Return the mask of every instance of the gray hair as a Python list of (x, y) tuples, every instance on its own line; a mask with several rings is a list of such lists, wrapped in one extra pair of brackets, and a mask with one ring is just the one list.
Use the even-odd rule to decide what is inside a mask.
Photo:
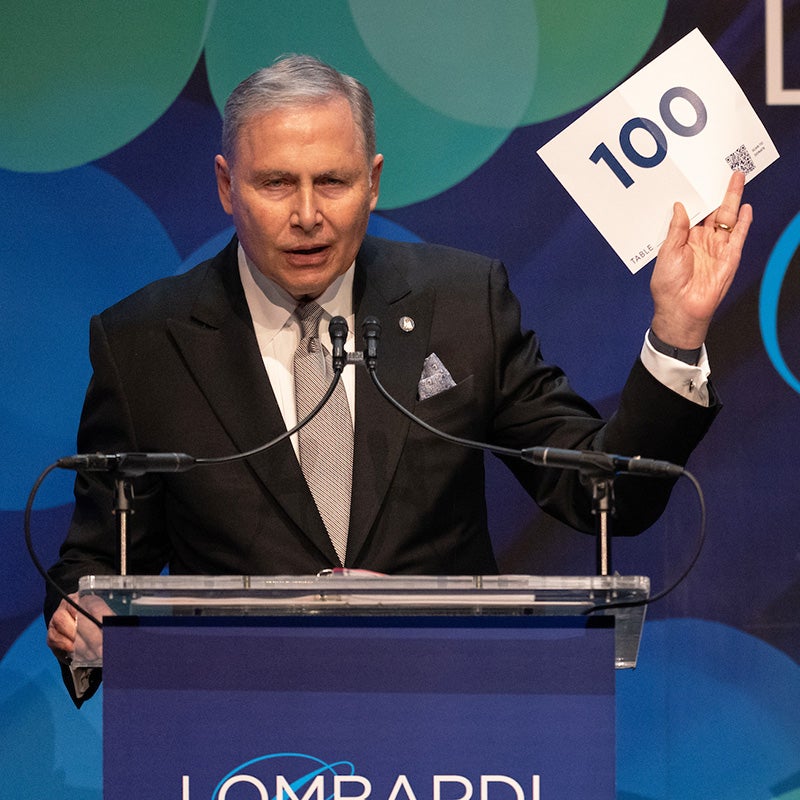
[(280, 59), (270, 66), (257, 71), (241, 82), (233, 91), (226, 102), (223, 115), (222, 154), (230, 162), (234, 155), (238, 134), (244, 124), (253, 116), (289, 106), (323, 102), (335, 97), (344, 97), (348, 102), (361, 135), (366, 156), (370, 164), (376, 153), (375, 119), (373, 103), (366, 87), (357, 80), (310, 56), (292, 55)]

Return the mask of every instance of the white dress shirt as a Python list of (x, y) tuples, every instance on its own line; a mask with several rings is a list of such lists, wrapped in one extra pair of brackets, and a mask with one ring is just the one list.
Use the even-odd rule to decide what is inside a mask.
[[(300, 323), (293, 312), (299, 303), (289, 293), (261, 273), (247, 257), (239, 244), (238, 255), (239, 272), (266, 372), (288, 431), (297, 423), (296, 413), (293, 365), (294, 354), (301, 337)], [(354, 270), (352, 266), (315, 300), (324, 310), (319, 329), (321, 342), (330, 352), (331, 345), (327, 324), (333, 316), (342, 316), (348, 323), (347, 352), (355, 351), (354, 319), (352, 292)], [(355, 367), (348, 364), (343, 371), (341, 380), (344, 385), (350, 408), (351, 420), (355, 423)], [(299, 454), (297, 435), (291, 437), (295, 453)]]

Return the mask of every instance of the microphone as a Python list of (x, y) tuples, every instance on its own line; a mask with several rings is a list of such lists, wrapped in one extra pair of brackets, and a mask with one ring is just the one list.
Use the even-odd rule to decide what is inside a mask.
[[(58, 468), (87, 472), (108, 472), (124, 478), (138, 477), (148, 473), (175, 473), (188, 471), (194, 467), (235, 462), (257, 455), (271, 448), (298, 431), (315, 417), (333, 393), (340, 379), (342, 371), (348, 360), (344, 347), (348, 333), (347, 323), (342, 316), (332, 317), (329, 328), (332, 344), (332, 363), (334, 370), (334, 378), (323, 396), (314, 409), (291, 429), (283, 432), (272, 440), (247, 451), (214, 458), (197, 458), (185, 453), (126, 452), (111, 454), (100, 453), (75, 455), (61, 458), (55, 463)], [(380, 326), (375, 319), (378, 331)]]
[(362, 323), (362, 330), (365, 346), (364, 358), (365, 364), (368, 370), (373, 374), (377, 364), (377, 351), (378, 343), (381, 333), (381, 325), (378, 319), (372, 316), (367, 316)]
[[(270, 441), (245, 452), (214, 458), (196, 458), (185, 453), (156, 453), (138, 452), (107, 454), (102, 453), (80, 454), (59, 459), (48, 471), (56, 467), (83, 472), (106, 472), (112, 475), (115, 483), (114, 500), (114, 513), (117, 517), (118, 549), (121, 576), (127, 574), (127, 517), (132, 512), (131, 505), (133, 493), (127, 485), (129, 479), (149, 473), (175, 473), (188, 471), (196, 466), (216, 465), (230, 463), (259, 455), (294, 434), (313, 419), (331, 397), (339, 382), (347, 359), (344, 347), (348, 331), (347, 322), (341, 317), (334, 317), (329, 326), (332, 348), (333, 379), (317, 405), (291, 429), (286, 430)], [(40, 482), (37, 482), (29, 501), (30, 505)], [(47, 571), (40, 570), (47, 580)], [(28, 548), (35, 559), (32, 547)]]
[(377, 360), (377, 345), (381, 330), (380, 322), (374, 317), (366, 317), (362, 326), (365, 348), (364, 359), (374, 385), (385, 399), (412, 422), (438, 437), (457, 445), (493, 453), (500, 456), (518, 458), (539, 466), (577, 470), (588, 476), (611, 476), (621, 473), (631, 473), (655, 477), (676, 478), (688, 473), (681, 466), (668, 462), (634, 456), (630, 457), (598, 451), (574, 450), (546, 447), (533, 447), (517, 450), (466, 439), (449, 434), (432, 426), (412, 413), (390, 395), (381, 383), (375, 371)]
[(520, 453), (522, 459), (535, 465), (578, 470), (588, 473), (605, 474), (627, 473), (676, 478), (684, 474), (684, 468), (670, 462), (634, 456), (630, 457), (597, 451), (575, 450), (545, 447), (524, 448)]
[(347, 362), (347, 355), (344, 348), (348, 333), (348, 326), (346, 320), (340, 316), (335, 316), (330, 321), (329, 326), (329, 330), (332, 346), (332, 364), (333, 370), (341, 372)]
[(80, 454), (59, 459), (57, 463), (58, 468), (80, 471), (116, 472), (130, 477), (136, 477), (152, 472), (185, 472), (197, 465), (197, 459), (185, 453), (157, 453), (131, 452), (111, 454), (96, 453), (92, 454)]

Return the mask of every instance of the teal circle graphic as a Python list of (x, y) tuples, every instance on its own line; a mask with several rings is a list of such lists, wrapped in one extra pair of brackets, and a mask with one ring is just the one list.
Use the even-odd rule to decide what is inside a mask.
[(358, 32), (345, 0), (331, 0), (323, 4), (309, 0), (275, 6), (252, 0), (220, 0), (209, 32), (206, 48), (206, 62), (212, 94), (221, 110), (228, 95), (240, 80), (286, 53), (306, 53), (316, 56), (362, 81), (370, 89), (376, 109), (378, 149), (387, 158), (381, 182), (380, 208), (403, 206), (428, 198), (461, 181), (488, 159), (508, 136), (508, 129), (476, 126), (460, 122), (422, 104), (390, 78), (371, 57)]
[(800, 793), (799, 755), (800, 731), (800, 666), (783, 652), (738, 629), (719, 623), (696, 619), (667, 619), (647, 622), (644, 627), (637, 669), (617, 671), (617, 800), (673, 800), (677, 798), (717, 798), (727, 800), (752, 800), (756, 798), (797, 798)]
[(663, 19), (666, 0), (644, 4), (629, 0), (610, 0), (599, 5), (573, 0), (556, 3), (530, 0), (511, 0), (500, 4), (483, 0), (396, 3), (385, 0), (298, 0), (292, 3), (267, 4), (258, 0), (219, 0), (206, 41), (206, 62), (212, 93), (220, 111), (230, 91), (246, 76), (287, 53), (309, 53), (358, 78), (369, 88), (376, 106), (378, 147), (386, 158), (378, 208), (389, 209), (427, 200), (466, 179), (492, 156), (516, 127), (554, 118), (596, 99), (628, 74), (647, 51)]
[(3, 655), (0, 666), (0, 772), (2, 776), (3, 796), (20, 800), (42, 800), (46, 798), (80, 798), (84, 800), (102, 800), (102, 687), (94, 698), (80, 709), (75, 708), (63, 685), (58, 664), (45, 646), (45, 628), (41, 619), (36, 619)]
[[(90, 370), (88, 358), (88, 318), (153, 279), (172, 273), (180, 259), (162, 224), (139, 198), (114, 178), (91, 165), (55, 174), (25, 174), (0, 170), (0, 194), (13, 199), (0, 219), (0, 235), (4, 243), (2, 294), (2, 316), (8, 334), (2, 342), (0, 412), (7, 424), (4, 436), (4, 454), (0, 460), (0, 509), (21, 509), (38, 473), (58, 458), (75, 452), (75, 434)], [(72, 477), (59, 471), (43, 484), (36, 507), (60, 505), (72, 500)]]
[(770, 255), (763, 275), (759, 299), (759, 320), (762, 338), (767, 354), (778, 373), (789, 386), (800, 393), (800, 381), (793, 373), (783, 357), (778, 338), (778, 310), (781, 288), (792, 258), (800, 246), (800, 212), (792, 221), (779, 238)]
[(506, 0), (502, 3), (468, 2), (461, 0), (444, 0), (434, 3), (423, 0), (406, 0), (401, 3), (384, 4), (368, 0), (348, 0), (353, 20), (368, 52), (389, 78), (424, 106), (452, 119), (490, 128), (511, 129), (519, 125), (530, 102), (536, 80), (539, 35), (534, 4), (529, 0)]
[(601, 3), (584, 0), (532, 0), (536, 8), (539, 32), (538, 65), (536, 85), (523, 124), (532, 124), (552, 119), (575, 110), (598, 99), (628, 76), (646, 54), (662, 25), (668, 0), (605, 0)]
[(177, 97), (192, 72), (201, 53), (208, 15), (214, 0), (137, 0), (129, 3), (98, 0), (59, 3), (33, 0), (29, 2), (5, 4), (0, 32), (3, 66), (0, 86), (0, 167), (17, 171), (40, 172), (61, 170), (87, 163), (123, 146), (153, 123)]

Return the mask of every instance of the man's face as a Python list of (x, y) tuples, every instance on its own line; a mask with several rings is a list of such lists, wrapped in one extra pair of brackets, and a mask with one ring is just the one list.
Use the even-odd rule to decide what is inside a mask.
[(252, 117), (241, 127), (231, 163), (218, 154), (215, 160), (219, 196), (226, 212), (232, 215), (242, 248), (258, 269), (297, 299), (318, 296), (351, 265), (366, 231), (369, 215), (376, 206), (383, 158), (377, 154), (370, 165), (348, 102), (342, 97), (310, 105), (291, 106)]

